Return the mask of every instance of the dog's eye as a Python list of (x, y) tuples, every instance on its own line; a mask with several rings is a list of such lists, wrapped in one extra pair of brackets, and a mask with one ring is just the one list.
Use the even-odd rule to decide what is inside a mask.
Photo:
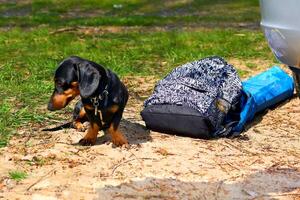
[(60, 81), (57, 81), (56, 84), (56, 86), (61, 87), (65, 86), (64, 85), (64, 83)]

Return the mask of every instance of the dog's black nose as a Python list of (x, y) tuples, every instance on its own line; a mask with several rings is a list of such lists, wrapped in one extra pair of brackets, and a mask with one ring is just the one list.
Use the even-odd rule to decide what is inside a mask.
[(54, 111), (55, 110), (51, 101), (50, 103), (49, 101), (47, 109), (50, 111)]

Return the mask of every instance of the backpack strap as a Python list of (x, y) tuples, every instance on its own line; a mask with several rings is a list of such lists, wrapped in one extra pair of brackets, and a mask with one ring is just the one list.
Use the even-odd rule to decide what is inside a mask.
[(240, 132), (233, 132), (233, 128), (237, 125), (239, 121), (231, 121), (226, 124), (222, 126), (224, 127), (214, 132), (212, 135), (214, 138), (221, 137), (232, 137), (236, 136), (240, 134)]

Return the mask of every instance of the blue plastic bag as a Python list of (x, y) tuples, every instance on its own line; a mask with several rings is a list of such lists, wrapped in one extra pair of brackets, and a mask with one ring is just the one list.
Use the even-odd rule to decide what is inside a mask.
[(239, 115), (239, 120), (236, 125), (232, 129), (233, 135), (239, 135), (243, 131), (245, 124), (253, 119), (256, 113), (260, 112), (280, 102), (292, 97), (294, 92), (294, 82), (292, 78), (279, 67), (275, 66), (264, 72), (260, 74), (250, 78), (242, 83), (243, 87), (243, 95), (241, 98), (241, 109)]

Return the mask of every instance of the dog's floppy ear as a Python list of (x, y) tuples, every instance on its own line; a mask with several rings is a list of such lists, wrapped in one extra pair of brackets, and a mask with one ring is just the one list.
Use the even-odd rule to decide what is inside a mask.
[(80, 66), (79, 69), (79, 87), (80, 95), (84, 98), (86, 98), (92, 95), (98, 87), (100, 80), (101, 76), (99, 72), (95, 67), (90, 64), (85, 64), (84, 66)]

